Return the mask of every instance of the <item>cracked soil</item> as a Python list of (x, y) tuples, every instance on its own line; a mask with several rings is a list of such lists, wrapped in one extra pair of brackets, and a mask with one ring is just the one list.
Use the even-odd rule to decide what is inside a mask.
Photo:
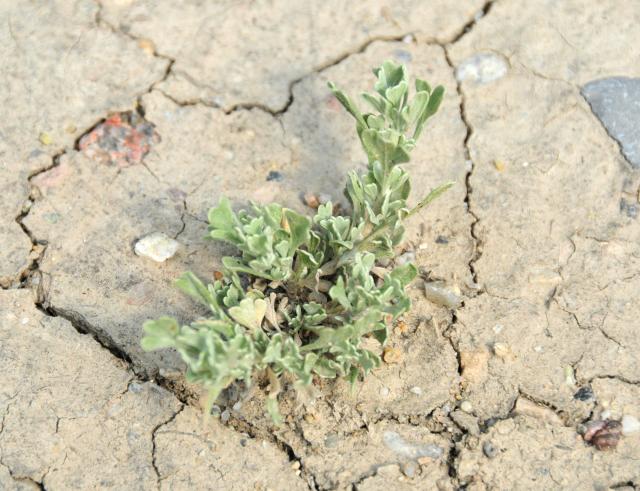
[[(640, 303), (640, 170), (631, 166), (581, 93), (584, 84), (609, 77), (639, 77), (640, 10), (634, 2), (570, 0), (363, 1), (284, 1), (19, 0), (0, 4), (0, 104), (0, 389), (0, 489), (332, 490), (637, 489), (640, 484), (640, 432), (627, 431), (613, 450), (600, 450), (584, 441), (579, 430), (591, 421), (640, 418)], [(262, 410), (264, 393), (232, 387), (219, 399), (216, 416), (203, 420), (199, 389), (185, 382), (178, 354), (140, 349), (143, 320), (167, 314), (188, 321), (201, 311), (171, 285), (185, 269), (209, 280), (227, 248), (204, 240), (207, 210), (224, 194), (237, 204), (274, 201), (305, 212), (304, 193), (327, 193), (340, 202), (346, 171), (366, 164), (351, 122), (325, 87), (331, 79), (353, 95), (371, 86), (370, 69), (387, 59), (407, 64), (410, 73), (446, 87), (446, 97), (409, 163), (415, 197), (445, 180), (458, 184), (409, 224), (404, 250), (414, 253), (422, 277), (411, 286), (412, 308), (388, 341), (399, 357), (377, 370), (352, 393), (344, 382), (317, 382), (314, 401), (299, 401), (291, 390), (283, 395), (284, 424), (276, 428)], [(115, 166), (83, 149), (81, 139), (120, 111), (135, 115), (158, 134), (141, 161)], [(162, 264), (133, 254), (135, 241), (157, 231), (181, 243), (176, 255)]]

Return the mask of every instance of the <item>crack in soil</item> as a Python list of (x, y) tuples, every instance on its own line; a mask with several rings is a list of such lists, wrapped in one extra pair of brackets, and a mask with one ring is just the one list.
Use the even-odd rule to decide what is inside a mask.
[(179, 414), (187, 407), (185, 404), (181, 404), (178, 410), (165, 421), (160, 423), (153, 429), (151, 434), (152, 450), (152, 457), (151, 462), (155, 473), (157, 478), (157, 484), (159, 490), (160, 488), (160, 484), (162, 479), (159, 470), (157, 466), (156, 457), (156, 434), (159, 429), (165, 426), (174, 421)]
[[(274, 109), (264, 104), (257, 102), (243, 102), (237, 103), (226, 109), (218, 104), (199, 98), (185, 100), (181, 100), (161, 89), (156, 89), (177, 105), (183, 107), (198, 105), (219, 109), (228, 115), (240, 110), (247, 110), (258, 109), (278, 119), (286, 113), (294, 102), (294, 88), (300, 83), (308, 78), (321, 73), (341, 63), (352, 56), (364, 53), (374, 42), (397, 42), (402, 40), (408, 36), (413, 36), (412, 31), (401, 35), (391, 36), (375, 36), (370, 38), (355, 49), (343, 53), (331, 60), (317, 66), (307, 73), (291, 81), (288, 88), (288, 98), (285, 104), (280, 108)], [(166, 75), (159, 83), (165, 80), (169, 75), (170, 71), (169, 69)], [(170, 58), (159, 55), (164, 58), (168, 59)]]
[(461, 40), (465, 36), (474, 29), (477, 23), (489, 13), (493, 5), (497, 0), (487, 0), (481, 9), (462, 27), (458, 33), (451, 38), (452, 39), (443, 44), (454, 44)]
[[(471, 179), (476, 167), (472, 157), (469, 145), (469, 141), (473, 133), (473, 128), (466, 115), (466, 98), (461, 83), (456, 78), (456, 87), (457, 93), (460, 99), (460, 115), (466, 129), (466, 133), (463, 142), (466, 160), (469, 164), (469, 169), (465, 176), (465, 187), (466, 191), (464, 201), (467, 211), (473, 219), (470, 225), (470, 234), (474, 243), (474, 249), (468, 265), (474, 283), (478, 284), (478, 274), (475, 265), (482, 255), (482, 242), (477, 232), (477, 227), (480, 221), (479, 217), (472, 209), (471, 196), (473, 192), (471, 183)], [(447, 46), (442, 46), (447, 63), (451, 69), (455, 79), (455, 66), (451, 59)], [(478, 292), (481, 294), (482, 290)]]

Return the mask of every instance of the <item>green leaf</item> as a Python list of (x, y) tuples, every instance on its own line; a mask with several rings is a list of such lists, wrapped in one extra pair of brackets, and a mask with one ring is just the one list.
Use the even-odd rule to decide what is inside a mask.
[(175, 281), (176, 286), (184, 292), (212, 309), (214, 312), (218, 312), (219, 308), (217, 301), (208, 288), (191, 272), (184, 272), (178, 280)]
[(291, 238), (289, 246), (289, 254), (292, 255), (294, 251), (298, 249), (301, 245), (306, 244), (309, 240), (309, 234), (311, 226), (311, 222), (309, 218), (299, 214), (289, 209), (285, 209), (284, 213), (287, 221)]
[(416, 267), (412, 263), (408, 263), (397, 267), (389, 274), (391, 278), (400, 282), (404, 287), (413, 281), (417, 275), (418, 271)]
[(423, 91), (430, 95), (431, 92), (431, 88), (429, 84), (425, 81), (421, 79), (417, 78), (416, 77), (415, 84), (416, 92), (420, 92)]
[(229, 229), (235, 226), (236, 224), (235, 216), (231, 208), (230, 202), (226, 197), (222, 197), (217, 207), (211, 208), (208, 214), (208, 219), (211, 226), (216, 229)]
[(146, 351), (150, 351), (163, 348), (175, 347), (175, 339), (179, 331), (179, 325), (175, 319), (168, 317), (162, 317), (156, 320), (149, 320), (144, 323), (143, 330), (147, 335), (142, 338), (141, 343), (142, 348)]
[(328, 86), (336, 98), (343, 106), (356, 120), (360, 125), (365, 126), (366, 124), (362, 115), (355, 104), (341, 91), (337, 89), (337, 87), (332, 82), (328, 82)]
[(235, 321), (251, 330), (258, 330), (261, 328), (261, 324), (266, 312), (266, 302), (261, 299), (251, 300), (253, 299), (246, 298), (239, 303), (239, 305), (229, 308), (229, 314)]
[(342, 277), (339, 277), (337, 280), (335, 285), (329, 290), (329, 294), (332, 299), (340, 303), (344, 309), (350, 309), (351, 305), (348, 299), (346, 294), (344, 281)]
[(385, 96), (388, 101), (395, 106), (399, 108), (400, 103), (408, 89), (407, 81), (401, 80), (397, 85), (387, 88), (385, 92)]
[(444, 86), (437, 86), (430, 95), (427, 107), (425, 111), (421, 115), (417, 122), (413, 137), (416, 141), (418, 139), (423, 129), (425, 123), (427, 119), (431, 116), (436, 113), (440, 105), (444, 95)]
[(267, 397), (266, 402), (266, 408), (268, 413), (271, 417), (273, 421), (276, 425), (280, 425), (284, 422), (281, 414), (279, 408), (278, 402), (276, 398)]
[(406, 217), (408, 217), (413, 215), (424, 208), (433, 201), (455, 184), (455, 182), (450, 181), (435, 188), (413, 208), (409, 212)]

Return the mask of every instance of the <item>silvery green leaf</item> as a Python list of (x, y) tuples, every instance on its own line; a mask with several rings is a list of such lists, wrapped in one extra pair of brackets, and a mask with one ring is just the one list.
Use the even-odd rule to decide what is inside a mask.
[(179, 331), (179, 327), (177, 322), (175, 319), (168, 317), (162, 317), (156, 320), (149, 320), (144, 323), (143, 328), (147, 335), (143, 337), (141, 342), (142, 348), (146, 351), (150, 351), (163, 348), (171, 347), (175, 347), (175, 339)]
[(425, 123), (428, 118), (434, 114), (438, 109), (444, 95), (444, 87), (440, 86), (437, 86), (430, 95), (430, 96), (427, 108), (421, 115), (417, 121), (415, 130), (413, 136), (413, 138), (417, 140), (421, 133), (423, 129)]
[(361, 126), (367, 126), (362, 115), (356, 105), (341, 91), (336, 88), (335, 84), (329, 81), (328, 85), (331, 90), (336, 98), (345, 108), (356, 120)]
[(261, 324), (266, 311), (266, 302), (261, 299), (252, 300), (247, 298), (243, 300), (236, 306), (229, 308), (229, 314), (235, 321), (251, 330), (257, 330), (261, 328)]
[(291, 210), (288, 209), (284, 211), (290, 233), (291, 239), (290, 238), (289, 253), (291, 254), (300, 246), (307, 243), (309, 239), (309, 233), (311, 225), (310, 219)]

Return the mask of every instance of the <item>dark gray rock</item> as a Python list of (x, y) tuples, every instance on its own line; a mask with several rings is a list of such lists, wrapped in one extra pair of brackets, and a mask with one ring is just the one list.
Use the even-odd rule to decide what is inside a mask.
[(633, 168), (640, 169), (640, 78), (614, 77), (589, 82), (582, 89), (582, 95), (590, 105), (593, 112), (600, 120), (611, 137), (619, 143), (623, 154)]

